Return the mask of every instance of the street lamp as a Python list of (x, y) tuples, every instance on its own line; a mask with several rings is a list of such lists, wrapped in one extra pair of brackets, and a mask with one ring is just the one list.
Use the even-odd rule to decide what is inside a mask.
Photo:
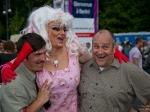
[(6, 17), (6, 33), (7, 33), (6, 38), (8, 41), (9, 37), (9, 13), (13, 12), (12, 11), (10, 7), (10, 0), (5, 0), (3, 3), (3, 13)]

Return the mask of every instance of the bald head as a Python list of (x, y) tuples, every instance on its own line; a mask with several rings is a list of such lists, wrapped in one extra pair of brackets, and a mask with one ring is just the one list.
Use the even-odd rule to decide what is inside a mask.
[(112, 42), (114, 46), (114, 44), (115, 42), (113, 33), (110, 31), (106, 29), (101, 29), (103, 30), (100, 30), (95, 34), (93, 38), (93, 43), (96, 39), (97, 38), (101, 38), (103, 35), (105, 38), (109, 38)]
[(102, 67), (106, 67), (110, 65), (113, 61), (114, 57), (114, 43), (113, 34), (108, 30), (107, 30), (103, 29), (105, 30), (100, 30), (100, 31), (96, 33), (93, 39), (92, 47), (92, 51), (93, 57), (98, 65)]

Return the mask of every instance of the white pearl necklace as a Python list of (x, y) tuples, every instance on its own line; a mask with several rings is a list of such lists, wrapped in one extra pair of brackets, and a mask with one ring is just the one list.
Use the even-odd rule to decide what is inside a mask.
[(59, 67), (58, 66), (59, 61), (56, 59), (52, 61), (54, 62), (53, 63), (55, 67)]
[(47, 56), (46, 60), (51, 62), (55, 67), (58, 67), (59, 62), (58, 59), (53, 59), (52, 55), (50, 58), (50, 56), (47, 52), (46, 55)]

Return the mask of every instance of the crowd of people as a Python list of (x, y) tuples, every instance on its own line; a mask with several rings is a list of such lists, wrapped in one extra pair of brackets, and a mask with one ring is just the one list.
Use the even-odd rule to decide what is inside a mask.
[(150, 99), (150, 75), (146, 73), (143, 69), (138, 69), (141, 65), (141, 56), (139, 50), (143, 44), (143, 40), (141, 38), (137, 38), (135, 48), (138, 55), (133, 52), (131, 53), (136, 55), (129, 55), (132, 50), (128, 50), (129, 62), (132, 57), (132, 61), (128, 63), (128, 58), (120, 51), (116, 47), (115, 38), (112, 32), (106, 29), (100, 29), (94, 36), (92, 42), (92, 50), (90, 53), (86, 47), (81, 45), (78, 38), (71, 28), (73, 17), (71, 14), (64, 12), (60, 9), (55, 9), (48, 6), (43, 6), (32, 12), (27, 19), (27, 25), (24, 30), (24, 34), (20, 38), (17, 43), (17, 55), (10, 60), (2, 64), (1, 69), (2, 84), (0, 94), (0, 107), (2, 112), (36, 112), (40, 111), (49, 112), (129, 112), (133, 112), (132, 101), (137, 98), (146, 106), (138, 108), (138, 110), (147, 109)]
[(143, 40), (145, 39), (141, 36), (137, 36), (137, 38), (135, 40), (135, 45), (134, 45), (128, 41), (123, 42), (121, 45), (119, 43), (120, 49), (121, 47), (120, 51), (122, 51), (129, 59), (129, 61), (141, 68), (145, 70), (146, 72), (150, 74), (150, 46), (146, 40)]

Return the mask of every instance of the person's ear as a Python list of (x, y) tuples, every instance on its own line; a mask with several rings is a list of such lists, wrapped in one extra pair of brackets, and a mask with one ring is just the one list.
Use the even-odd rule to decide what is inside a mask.
[(113, 47), (113, 53), (115, 53), (115, 48), (116, 50), (117, 46), (114, 42)]

